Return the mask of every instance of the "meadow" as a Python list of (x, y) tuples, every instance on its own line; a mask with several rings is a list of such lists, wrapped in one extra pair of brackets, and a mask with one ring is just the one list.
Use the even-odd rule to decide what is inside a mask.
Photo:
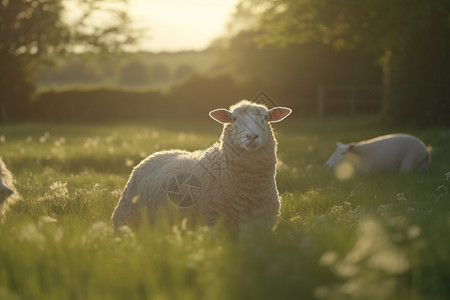
[[(217, 140), (221, 127), (205, 115), (204, 121), (187, 122), (156, 120), (143, 123), (101, 124), (47, 123), (0, 124), (0, 155), (16, 177), (16, 187), (24, 199), (10, 206), (0, 227), (0, 299), (330, 299), (449, 299), (450, 290), (450, 128), (394, 127), (384, 124), (375, 117), (357, 117), (320, 120), (302, 120), (292, 117), (274, 126), (279, 144), (277, 182), (282, 201), (282, 209), (279, 224), (271, 234), (248, 230), (233, 235), (220, 227), (211, 228), (200, 226), (190, 229), (184, 222), (145, 227), (135, 232), (125, 230), (113, 234), (110, 223), (110, 217), (134, 165), (154, 151), (173, 148), (192, 150), (204, 148)], [(335, 141), (348, 142), (365, 139), (391, 132), (406, 132), (416, 135), (433, 148), (431, 170), (425, 174), (357, 174), (347, 180), (340, 180), (323, 165), (335, 148)]]

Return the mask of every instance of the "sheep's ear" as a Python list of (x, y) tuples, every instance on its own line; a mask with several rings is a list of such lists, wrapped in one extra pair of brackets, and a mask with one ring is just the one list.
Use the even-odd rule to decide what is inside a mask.
[(355, 144), (353, 143), (352, 142), (349, 146), (348, 150), (351, 151), (353, 151), (355, 147)]
[(277, 107), (270, 109), (268, 113), (268, 122), (277, 122), (281, 121), (291, 114), (292, 110), (290, 108), (282, 107)]
[(217, 121), (218, 122), (223, 124), (232, 122), (232, 114), (229, 110), (225, 109), (216, 109), (210, 112), (209, 113), (210, 117)]

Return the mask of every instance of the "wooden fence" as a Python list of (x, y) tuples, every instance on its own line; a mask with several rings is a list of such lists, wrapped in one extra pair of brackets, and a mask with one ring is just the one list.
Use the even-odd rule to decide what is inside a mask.
[(320, 85), (318, 91), (317, 106), (318, 118), (324, 118), (326, 114), (336, 114), (341, 113), (354, 114), (358, 112), (372, 112), (379, 111), (381, 107), (383, 95), (383, 90), (382, 86), (378, 85)]

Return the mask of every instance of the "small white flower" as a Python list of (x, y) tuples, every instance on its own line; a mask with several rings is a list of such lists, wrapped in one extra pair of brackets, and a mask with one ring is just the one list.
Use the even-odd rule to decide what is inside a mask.
[(404, 192), (400, 192), (402, 193), (397, 193), (397, 200), (400, 201), (407, 201), (407, 199)]
[(129, 167), (133, 166), (134, 165), (134, 161), (131, 159), (127, 158), (125, 161), (126, 166)]

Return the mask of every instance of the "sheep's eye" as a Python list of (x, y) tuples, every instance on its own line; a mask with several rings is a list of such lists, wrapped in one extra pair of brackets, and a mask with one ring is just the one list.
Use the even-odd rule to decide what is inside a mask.
[(232, 115), (231, 121), (234, 122), (238, 119), (237, 118), (233, 116)]
[(269, 117), (267, 114), (266, 116), (264, 116), (263, 122), (267, 122)]

